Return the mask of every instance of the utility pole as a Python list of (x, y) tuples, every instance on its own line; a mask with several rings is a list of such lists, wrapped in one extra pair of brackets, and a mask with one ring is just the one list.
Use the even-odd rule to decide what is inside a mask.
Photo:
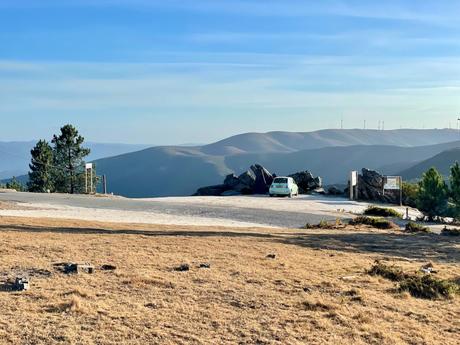
[(343, 131), (343, 116), (341, 119), (341, 128)]

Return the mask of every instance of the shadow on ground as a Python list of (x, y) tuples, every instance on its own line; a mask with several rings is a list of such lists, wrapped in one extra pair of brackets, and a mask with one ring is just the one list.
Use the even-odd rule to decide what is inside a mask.
[(165, 230), (150, 230), (124, 229), (118, 230), (94, 228), (53, 227), (18, 225), (0, 225), (0, 231), (10, 231), (44, 233), (60, 233), (98, 235), (128, 235), (159, 236), (163, 237), (172, 236), (192, 237), (201, 238), (208, 237), (251, 238), (312, 249), (333, 250), (346, 252), (372, 254), (379, 254), (388, 256), (403, 257), (411, 259), (432, 260), (460, 263), (460, 238), (444, 236), (433, 234), (410, 234), (386, 232), (365, 232), (359, 231), (329, 232), (324, 229), (324, 233), (317, 231), (310, 233), (305, 230), (301, 230), (297, 233), (266, 233), (255, 230), (237, 231), (216, 231)]

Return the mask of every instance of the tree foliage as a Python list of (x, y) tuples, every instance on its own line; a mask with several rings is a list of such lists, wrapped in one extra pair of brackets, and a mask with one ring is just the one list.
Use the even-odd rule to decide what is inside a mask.
[(447, 209), (448, 193), (448, 188), (441, 174), (433, 167), (423, 174), (423, 178), (419, 183), (419, 190), (417, 200), (417, 205), (420, 211), (421, 211), (431, 220), (438, 216), (442, 216)]
[(30, 170), (29, 174), (28, 190), (32, 192), (44, 193), (48, 191), (54, 191), (53, 170), (54, 170), (53, 163), (53, 151), (48, 142), (44, 140), (40, 140), (31, 151), (31, 162), (29, 165)]
[(54, 177), (55, 188), (57, 192), (63, 192), (72, 194), (84, 191), (84, 166), (83, 168), (84, 158), (90, 154), (90, 150), (82, 146), (84, 142), (84, 138), (79, 134), (77, 129), (71, 125), (66, 125), (60, 129), (60, 135), (54, 135), (52, 142), (54, 146), (53, 148), (55, 172)]
[(10, 180), (10, 181), (6, 183), (6, 188), (9, 189), (15, 190), (21, 192), (21, 191), (25, 191), (26, 189), (24, 185), (14, 177)]
[(460, 165), (457, 161), (450, 169), (450, 175), (449, 179), (450, 185), (450, 199), (451, 203), (449, 206), (450, 215), (454, 218), (459, 219), (460, 217)]

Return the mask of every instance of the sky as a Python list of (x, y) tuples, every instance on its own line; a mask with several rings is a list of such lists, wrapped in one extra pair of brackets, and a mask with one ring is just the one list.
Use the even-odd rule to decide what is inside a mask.
[(263, 132), (275, 130), (302, 131), (339, 127), (342, 119), (344, 128), (377, 127), (379, 121), (385, 121), (385, 128), (433, 128), (456, 127), (460, 109), (460, 0), (397, 1), (333, 0), (0, 0), (0, 141), (27, 140), (50, 137), (64, 124), (72, 122), (89, 141), (158, 144), (205, 143), (243, 132)]

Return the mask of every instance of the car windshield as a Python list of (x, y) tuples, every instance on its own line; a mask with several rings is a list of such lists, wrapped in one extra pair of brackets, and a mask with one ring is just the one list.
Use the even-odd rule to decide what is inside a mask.
[(286, 178), (275, 178), (274, 182), (272, 183), (279, 184), (286, 184), (288, 183), (288, 179)]

